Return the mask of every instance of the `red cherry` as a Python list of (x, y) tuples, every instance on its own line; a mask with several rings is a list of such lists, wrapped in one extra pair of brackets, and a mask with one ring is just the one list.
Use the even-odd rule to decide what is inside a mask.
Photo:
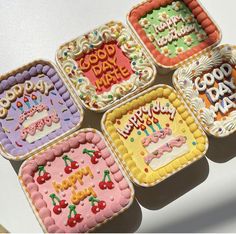
[(67, 200), (61, 200), (59, 203), (61, 208), (66, 208), (68, 204), (66, 201)]
[(44, 176), (38, 176), (37, 181), (39, 184), (44, 184), (45, 182), (45, 180)]
[(80, 167), (79, 166), (78, 162), (74, 161), (72, 162), (71, 163), (71, 167), (72, 169), (76, 169)]
[(77, 223), (75, 218), (69, 218), (67, 222), (67, 223), (70, 227), (74, 227), (76, 224)]
[(100, 201), (98, 202), (98, 206), (102, 211), (106, 206), (106, 202), (104, 201)]
[(79, 223), (82, 222), (83, 218), (81, 214), (77, 214), (74, 216), (75, 220)]
[(50, 173), (46, 172), (45, 172), (43, 176), (46, 181), (51, 179), (51, 177)]
[(66, 166), (64, 170), (66, 172), (64, 173), (70, 174), (72, 172), (72, 168), (70, 166)]
[(112, 181), (108, 181), (106, 184), (107, 188), (110, 189), (110, 190), (114, 188), (114, 183)]
[(60, 205), (55, 205), (57, 206), (54, 206), (53, 210), (56, 215), (57, 213), (57, 215), (61, 213), (62, 211)]
[(91, 211), (95, 214), (99, 212), (100, 210), (101, 209), (97, 206), (92, 206)]
[(98, 163), (98, 159), (94, 156), (90, 158), (92, 159), (91, 160), (92, 164), (97, 164)]
[(101, 156), (102, 156), (100, 151), (96, 151), (95, 150), (94, 155), (96, 158), (101, 158)]
[(100, 189), (105, 190), (107, 187), (107, 183), (103, 181), (102, 180), (99, 184)]

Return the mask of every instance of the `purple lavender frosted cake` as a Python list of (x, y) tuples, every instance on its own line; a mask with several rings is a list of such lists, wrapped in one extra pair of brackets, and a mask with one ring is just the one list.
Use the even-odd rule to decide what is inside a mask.
[(0, 134), (1, 152), (6, 158), (16, 160), (27, 158), (44, 147), (53, 140), (68, 134), (79, 127), (83, 117), (81, 108), (66, 86), (62, 77), (60, 76), (51, 63), (39, 60), (21, 68), (0, 78)]

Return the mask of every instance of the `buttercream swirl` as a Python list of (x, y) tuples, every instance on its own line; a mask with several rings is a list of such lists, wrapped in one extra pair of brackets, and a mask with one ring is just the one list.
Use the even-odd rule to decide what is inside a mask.
[[(104, 110), (123, 97), (131, 94), (138, 90), (143, 88), (143, 86), (151, 82), (155, 75), (155, 68), (148, 58), (146, 56), (142, 48), (136, 42), (124, 26), (119, 23), (112, 22), (100, 27), (86, 35), (78, 38), (75, 41), (76, 46), (71, 49), (67, 48), (70, 43), (63, 46), (58, 50), (57, 59), (59, 64), (71, 81), (75, 89), (78, 93), (82, 101), (85, 105), (87, 107), (94, 110)], [(113, 42), (111, 41), (116, 41), (123, 52), (130, 60), (133, 73), (129, 79), (118, 84), (114, 84), (109, 91), (103, 93), (98, 95), (96, 91), (96, 87), (91, 83), (87, 77), (85, 77), (74, 59), (79, 57), (99, 47), (105, 43)], [(66, 51), (67, 56), (64, 55)]]
[(174, 83), (177, 88), (181, 90), (181, 92), (190, 105), (193, 107), (194, 112), (208, 132), (214, 135), (222, 137), (226, 136), (232, 133), (236, 130), (236, 111), (232, 111), (228, 116), (219, 121), (215, 121), (216, 115), (212, 109), (206, 108), (205, 103), (200, 96), (198, 91), (194, 87), (194, 78), (195, 78), (210, 70), (211, 69), (215, 68), (225, 62), (227, 62), (234, 66), (236, 65), (236, 47), (228, 45), (223, 45), (212, 50), (205, 55), (201, 56), (198, 60), (179, 69), (175, 72), (174, 77)]

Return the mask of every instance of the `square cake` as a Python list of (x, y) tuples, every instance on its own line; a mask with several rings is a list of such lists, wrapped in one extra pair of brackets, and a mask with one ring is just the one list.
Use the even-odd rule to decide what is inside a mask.
[(171, 87), (164, 85), (158, 85), (142, 93), (123, 104), (105, 113), (102, 122), (102, 128), (107, 139), (110, 143), (130, 177), (136, 184), (146, 187), (153, 186), (202, 157), (205, 153), (208, 147), (208, 139), (196, 120), (183, 101)]
[(156, 69), (152, 62), (148, 59), (140, 45), (136, 42), (126, 28), (121, 23), (111, 22), (98, 28), (63, 45), (59, 49), (56, 56), (57, 62), (61, 69), (62, 69), (74, 88), (75, 92), (79, 97), (85, 107), (94, 111), (101, 112), (106, 110), (129, 96), (139, 92), (152, 83), (156, 75)]
[(19, 174), (20, 181), (34, 212), (38, 219), (44, 231), (50, 233), (79, 233), (91, 231), (119, 214), (128, 208), (131, 204), (133, 200), (133, 187), (118, 164), (113, 154), (108, 147), (100, 133), (93, 129), (84, 129), (49, 147), (43, 152), (26, 160), (21, 167)]
[(40, 60), (34, 62), (14, 71), (2, 76), (0, 82), (0, 135), (1, 151), (2, 155), (9, 159), (18, 160), (26, 158), (38, 151), (57, 138), (62, 137), (79, 128), (81, 122), (83, 118), (83, 112), (80, 106), (65, 84), (63, 79), (50, 62)]
[(178, 90), (189, 105), (200, 122), (206, 131), (210, 134), (217, 137), (224, 137), (236, 132), (236, 47), (229, 45), (223, 45), (209, 51), (203, 55), (192, 60), (176, 71), (173, 78), (173, 82), (177, 90)]
[(207, 48), (208, 48), (219, 43), (221, 39), (221, 32), (205, 10), (197, 0), (149, 0), (151, 1), (146, 1), (133, 8), (127, 17), (128, 23), (132, 30), (146, 48), (149, 54), (160, 67), (168, 69), (175, 69), (183, 62), (195, 54), (200, 52)]

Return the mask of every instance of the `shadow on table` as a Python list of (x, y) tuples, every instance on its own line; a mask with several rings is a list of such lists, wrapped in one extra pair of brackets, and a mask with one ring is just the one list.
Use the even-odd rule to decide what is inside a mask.
[(163, 73), (157, 73), (157, 77), (154, 82), (154, 85), (159, 84), (166, 84), (170, 86), (173, 86), (172, 81), (172, 77), (174, 73), (175, 72), (171, 71), (170, 72), (162, 74)]
[(132, 233), (136, 232), (140, 225), (142, 221), (142, 213), (141, 208), (136, 200), (134, 200), (134, 201), (130, 208), (124, 212), (113, 219), (109, 222), (99, 228), (94, 231), (97, 233)]
[(84, 118), (81, 128), (94, 128), (100, 131), (101, 131), (101, 119), (103, 115), (102, 113), (98, 113), (88, 110), (84, 110)]
[(174, 201), (200, 184), (205, 181), (208, 176), (209, 172), (209, 165), (206, 158), (203, 158), (188, 167), (179, 172), (165, 180), (159, 184), (153, 187), (149, 188), (135, 187), (136, 197), (140, 204), (148, 209), (153, 210), (161, 209), (162, 208)]
[(19, 170), (21, 165), (22, 165), (23, 161), (14, 161), (10, 160), (10, 162), (16, 174), (18, 175)]
[(236, 156), (236, 144), (235, 146), (236, 140), (236, 133), (224, 138), (219, 138), (209, 137), (209, 148), (207, 154), (207, 158), (217, 163), (224, 163), (232, 159)]
[(165, 233), (173, 233), (171, 232), (180, 233), (192, 233), (207, 232), (207, 229), (212, 227), (219, 226), (222, 224), (236, 220), (236, 199), (227, 201), (224, 201), (226, 202), (222, 204), (222, 203), (217, 206), (213, 207), (210, 209), (200, 211), (197, 213), (193, 214), (190, 216), (186, 215), (185, 217), (171, 223), (172, 222), (162, 226), (160, 223), (159, 227), (155, 227), (150, 225), (150, 228), (146, 230), (146, 232)]

